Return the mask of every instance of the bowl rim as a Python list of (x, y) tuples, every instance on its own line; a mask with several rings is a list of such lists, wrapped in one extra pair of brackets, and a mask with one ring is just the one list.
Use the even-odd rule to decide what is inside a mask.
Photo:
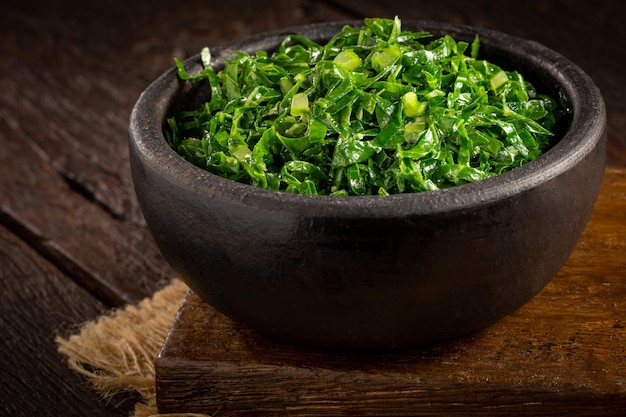
[[(131, 112), (129, 123), (130, 145), (141, 159), (173, 184), (186, 188), (196, 194), (228, 199), (232, 202), (259, 209), (307, 212), (314, 216), (357, 216), (390, 217), (464, 210), (483, 206), (527, 191), (547, 182), (564, 173), (591, 153), (606, 133), (606, 109), (600, 90), (586, 73), (567, 58), (537, 42), (521, 38), (490, 29), (455, 24), (421, 20), (402, 20), (403, 28), (451, 34), (455, 39), (478, 35), (481, 43), (539, 68), (541, 72), (549, 75), (562, 90), (571, 105), (573, 115), (570, 126), (562, 138), (550, 149), (538, 158), (512, 170), (480, 181), (438, 190), (377, 196), (313, 196), (266, 189), (220, 177), (186, 161), (169, 146), (163, 135), (162, 127), (172, 99), (186, 84), (178, 78), (176, 68), (172, 67), (157, 78), (141, 93)], [(281, 30), (260, 33), (210, 48), (216, 65), (232, 51), (253, 51), (266, 48), (268, 42), (280, 43), (287, 34), (296, 33), (313, 38), (327, 38), (328, 33), (337, 32), (345, 25), (359, 26), (363, 21), (346, 20), (289, 27)], [(190, 73), (201, 70), (200, 54), (182, 61)]]

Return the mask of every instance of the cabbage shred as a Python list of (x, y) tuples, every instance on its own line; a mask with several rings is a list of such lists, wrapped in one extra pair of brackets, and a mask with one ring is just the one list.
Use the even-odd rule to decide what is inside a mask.
[(209, 48), (202, 50), (203, 71), (194, 75), (188, 74), (180, 60), (175, 59), (180, 78), (192, 81), (209, 80), (211, 99), (199, 108), (181, 112), (168, 119), (164, 133), (169, 144), (183, 157), (192, 163), (222, 177), (274, 190), (315, 195), (383, 195), (434, 190), (481, 180), (515, 168), (537, 158), (551, 146), (555, 135), (551, 128), (567, 110), (563, 101), (541, 94), (516, 71), (508, 71), (478, 57), (479, 38), (470, 43), (444, 36), (434, 39), (430, 33), (402, 31), (400, 19), (366, 18), (360, 28), (346, 26), (324, 46), (297, 34), (287, 36), (275, 52), (259, 51), (253, 54), (234, 52), (221, 71), (213, 70)]

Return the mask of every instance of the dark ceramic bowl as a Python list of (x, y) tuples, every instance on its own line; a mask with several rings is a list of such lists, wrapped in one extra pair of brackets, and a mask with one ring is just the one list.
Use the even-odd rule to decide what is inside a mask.
[[(604, 171), (606, 114), (601, 94), (589, 77), (564, 57), (534, 42), (483, 29), (439, 23), (414, 21), (402, 23), (406, 30), (428, 30), (436, 36), (450, 34), (458, 40), (471, 41), (477, 33), (481, 39), (482, 56), (508, 69), (517, 69), (541, 90), (555, 95), (561, 89), (573, 107), (573, 116), (557, 144), (540, 158), (510, 172), (480, 182), (437, 191), (387, 196), (339, 197), (298, 195), (266, 190), (220, 178), (188, 163), (167, 145), (162, 132), (165, 116), (208, 99), (206, 90), (178, 80), (174, 68), (161, 76), (140, 97), (130, 118), (130, 157), (135, 189), (148, 226), (165, 258), (195, 292), (218, 310), (260, 333), (291, 342), (334, 348), (371, 349), (409, 347), (458, 337), (482, 328), (511, 313), (538, 293), (561, 268), (579, 239), (594, 205)], [(305, 26), (256, 36), (212, 50), (216, 64), (232, 50), (273, 50), (288, 33), (297, 32), (322, 43), (338, 32), (345, 22)], [(197, 56), (185, 62), (191, 73), (202, 68)]]

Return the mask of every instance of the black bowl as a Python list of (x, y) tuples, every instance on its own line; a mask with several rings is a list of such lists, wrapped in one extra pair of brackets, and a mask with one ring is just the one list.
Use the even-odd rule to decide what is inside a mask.
[[(482, 56), (510, 70), (517, 70), (542, 91), (557, 95), (560, 89), (570, 102), (574, 115), (556, 145), (538, 159), (512, 171), (479, 182), (436, 191), (386, 196), (344, 197), (298, 195), (262, 189), (218, 177), (187, 162), (168, 146), (162, 133), (165, 117), (182, 108), (191, 107), (207, 99), (207, 89), (178, 79), (174, 68), (162, 75), (141, 94), (130, 119), (130, 157), (135, 190), (149, 228), (164, 257), (197, 294), (220, 311), (260, 333), (286, 341), (321, 347), (356, 349), (382, 349), (414, 346), (459, 337), (488, 325), (517, 309), (539, 292), (561, 268), (578, 241), (593, 208), (603, 175), (606, 149), (606, 113), (601, 94), (589, 77), (569, 60), (539, 44), (488, 30), (434, 22), (406, 21), (403, 29), (428, 31), (437, 37), (448, 33), (456, 39), (470, 41), (480, 35)], [(304, 26), (255, 36), (211, 50), (216, 64), (232, 50), (273, 50), (288, 33), (299, 33), (322, 43), (338, 32), (348, 21)], [(198, 55), (184, 62), (191, 74), (202, 67)]]

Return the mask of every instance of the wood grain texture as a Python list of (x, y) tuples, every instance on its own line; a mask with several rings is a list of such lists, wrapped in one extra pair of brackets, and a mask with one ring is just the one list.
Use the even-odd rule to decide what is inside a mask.
[(106, 311), (106, 307), (75, 284), (55, 267), (37, 254), (0, 225), (0, 350), (2, 357), (0, 364), (0, 416), (22, 417), (43, 416), (127, 416), (133, 402), (121, 403), (129, 397), (120, 396), (111, 400), (109, 410), (105, 406), (106, 402), (90, 389), (86, 380), (69, 369), (64, 360), (56, 351), (55, 336), (72, 330), (73, 323), (77, 324), (94, 318)]
[[(164, 280), (169, 271), (145, 227), (134, 227), (124, 222), (116, 221), (97, 204), (85, 204), (85, 198), (80, 193), (74, 192), (53, 167), (38, 155), (35, 149), (13, 134), (0, 134), (3, 145), (0, 149), (0, 221), (9, 227), (45, 256), (74, 278), (83, 286), (110, 305), (116, 305), (136, 301), (156, 287), (160, 280)], [(5, 125), (0, 120), (0, 128)]]
[(465, 338), (428, 347), (399, 352), (375, 353), (328, 352), (287, 345), (268, 340), (222, 316), (191, 292), (187, 298), (156, 362), (159, 407), (162, 412), (203, 412), (221, 415), (311, 415), (355, 414), (360, 415), (482, 415), (622, 415), (626, 405), (626, 225), (626, 170), (608, 167), (600, 196), (590, 221), (577, 247), (561, 271), (540, 294), (516, 312), (491, 326)]

